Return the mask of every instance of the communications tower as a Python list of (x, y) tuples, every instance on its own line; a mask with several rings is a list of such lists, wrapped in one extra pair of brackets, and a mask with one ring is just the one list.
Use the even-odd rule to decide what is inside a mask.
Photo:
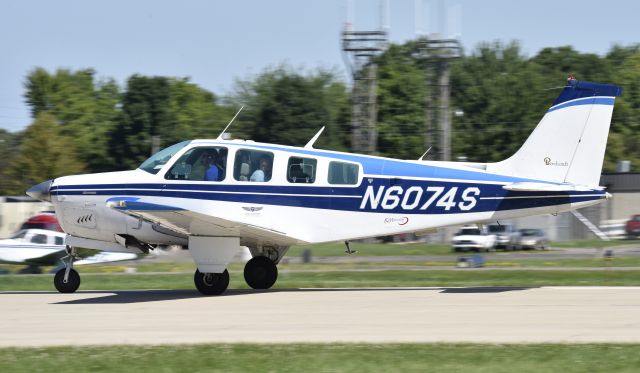
[(352, 78), (352, 103), (351, 136), (352, 150), (357, 153), (370, 154), (375, 154), (377, 150), (377, 64), (375, 58), (385, 51), (388, 45), (388, 27), (384, 27), (386, 14), (388, 10), (388, 2), (384, 1), (382, 5), (382, 25), (380, 30), (368, 31), (353, 31), (351, 22), (347, 22), (342, 33), (342, 48), (344, 59)]

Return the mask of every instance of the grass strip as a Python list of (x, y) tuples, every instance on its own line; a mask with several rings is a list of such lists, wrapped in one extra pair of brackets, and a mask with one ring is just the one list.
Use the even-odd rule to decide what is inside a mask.
[[(468, 286), (472, 287), (491, 286), (516, 286), (520, 287), (551, 286), (640, 286), (640, 271), (633, 270), (625, 271), (601, 271), (559, 270), (553, 271), (525, 270), (509, 271), (465, 269), (461, 270), (405, 271), (400, 270), (313, 272), (289, 272), (281, 273), (275, 288), (286, 288), (317, 287), (321, 288), (344, 287), (399, 287), (422, 286)], [(81, 290), (169, 289), (193, 289), (193, 275), (189, 273), (166, 273), (156, 274), (138, 273), (136, 274), (82, 274)], [(52, 274), (46, 275), (0, 275), (0, 291), (53, 291)], [(235, 270), (231, 275), (230, 288), (246, 288), (241, 272)]]
[(386, 372), (518, 372), (522, 373), (557, 372), (569, 373), (574, 372), (637, 372), (640, 365), (640, 345), (630, 344), (582, 344), (574, 345), (552, 344), (516, 345), (480, 344), (353, 344), (235, 344), (172, 345), (158, 346), (99, 346), (36, 348), (0, 348), (0, 372), (54, 372), (58, 371), (77, 372)]

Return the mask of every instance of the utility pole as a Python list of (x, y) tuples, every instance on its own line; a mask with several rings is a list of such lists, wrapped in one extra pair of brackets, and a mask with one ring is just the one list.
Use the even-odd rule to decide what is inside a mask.
[(159, 151), (160, 151), (160, 136), (156, 135), (152, 135), (151, 140), (151, 155), (153, 155)]
[(352, 150), (358, 153), (375, 154), (377, 150), (377, 66), (375, 58), (387, 49), (388, 41), (388, 34), (384, 22), (388, 18), (385, 14), (388, 10), (388, 4), (385, 0), (381, 6), (383, 14), (381, 18), (382, 30), (366, 31), (353, 31), (349, 18), (341, 35), (342, 43), (342, 49), (345, 62), (352, 76), (352, 139)]

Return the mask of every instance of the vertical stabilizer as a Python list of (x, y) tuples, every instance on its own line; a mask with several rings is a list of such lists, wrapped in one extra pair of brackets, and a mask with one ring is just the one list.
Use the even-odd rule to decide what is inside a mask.
[(569, 79), (566, 86), (521, 148), (511, 157), (501, 162), (487, 165), (487, 171), (537, 180), (592, 186), (597, 186), (599, 182), (615, 98), (621, 94), (622, 88), (612, 85), (600, 84)]

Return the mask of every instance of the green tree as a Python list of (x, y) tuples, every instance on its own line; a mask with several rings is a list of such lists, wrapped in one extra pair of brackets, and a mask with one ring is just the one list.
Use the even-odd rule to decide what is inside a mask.
[(110, 149), (116, 161), (116, 169), (127, 169), (134, 168), (150, 155), (152, 147), (152, 137), (161, 136), (163, 131), (170, 129), (171, 123), (169, 104), (170, 100), (170, 94), (169, 79), (164, 77), (149, 77), (134, 75), (128, 79), (126, 90), (123, 95), (121, 104), (122, 108), (121, 116), (117, 125), (110, 134)]
[(236, 94), (229, 100), (238, 106), (243, 103), (246, 107), (238, 119), (238, 123), (229, 130), (236, 136), (254, 140), (289, 145), (302, 146), (323, 126), (327, 127), (315, 146), (332, 149), (345, 149), (348, 145), (348, 133), (343, 132), (347, 130), (349, 110), (348, 97), (345, 85), (339, 81), (334, 73), (321, 70), (308, 75), (285, 66), (265, 70), (253, 80), (236, 81)]
[(35, 119), (40, 113), (46, 112), (55, 116), (60, 126), (61, 134), (72, 138), (77, 147), (79, 156), (92, 172), (104, 171), (113, 167), (114, 162), (108, 153), (107, 143), (109, 132), (113, 127), (119, 115), (117, 107), (119, 99), (119, 92), (116, 83), (112, 80), (96, 81), (94, 70), (88, 69), (73, 71), (59, 68), (53, 75), (41, 68), (37, 68), (28, 74), (25, 85), (26, 90), (25, 95), (26, 102), (31, 108), (32, 115)]
[(9, 180), (6, 176), (7, 168), (18, 152), (22, 136), (22, 132), (12, 133), (5, 130), (0, 130), (0, 195), (7, 194), (7, 190), (9, 186)]
[(209, 91), (205, 90), (183, 78), (184, 79), (170, 79), (169, 83), (170, 87), (170, 100), (169, 107), (172, 120), (174, 124), (163, 135), (168, 139), (164, 142), (166, 146), (171, 143), (193, 138), (216, 138), (235, 113), (233, 108), (220, 104), (217, 96)]
[(620, 65), (616, 65), (612, 78), (612, 82), (623, 87), (623, 95), (616, 100), (605, 160), (605, 170), (614, 171), (618, 160), (631, 160), (633, 170), (640, 170), (640, 51), (637, 46), (628, 48), (625, 52), (615, 47), (607, 57), (615, 61), (621, 55), (625, 56)]
[(128, 79), (127, 86), (122, 98), (122, 112), (118, 124), (111, 130), (109, 147), (117, 163), (116, 169), (129, 169), (137, 167), (142, 161), (150, 156), (155, 138), (161, 148), (178, 142), (198, 137), (216, 138), (232, 115), (230, 109), (219, 104), (216, 95), (201, 88), (185, 79), (134, 75)]
[(425, 110), (426, 80), (422, 63), (414, 57), (417, 47), (415, 42), (410, 42), (403, 45), (392, 45), (378, 60), (379, 67), (378, 72), (379, 80), (377, 105), (378, 103), (378, 142), (377, 146), (380, 154), (386, 156), (409, 159), (416, 159), (425, 151), (424, 146)]
[(548, 92), (541, 78), (540, 69), (527, 60), (517, 43), (503, 44), (481, 44), (471, 55), (464, 57), (453, 66), (451, 82), (452, 100), (453, 107), (460, 109), (464, 115), (453, 118), (453, 157), (464, 156), (471, 161), (498, 161), (508, 157), (517, 150), (538, 122), (552, 101), (552, 97), (559, 92)]
[(40, 112), (32, 124), (26, 128), (18, 152), (8, 165), (5, 171), (6, 188), (4, 192), (8, 194), (23, 195), (27, 188), (37, 183), (60, 176), (81, 173), (85, 170), (85, 165), (77, 158), (73, 141), (69, 138), (61, 134), (61, 129), (54, 116), (46, 112)]

